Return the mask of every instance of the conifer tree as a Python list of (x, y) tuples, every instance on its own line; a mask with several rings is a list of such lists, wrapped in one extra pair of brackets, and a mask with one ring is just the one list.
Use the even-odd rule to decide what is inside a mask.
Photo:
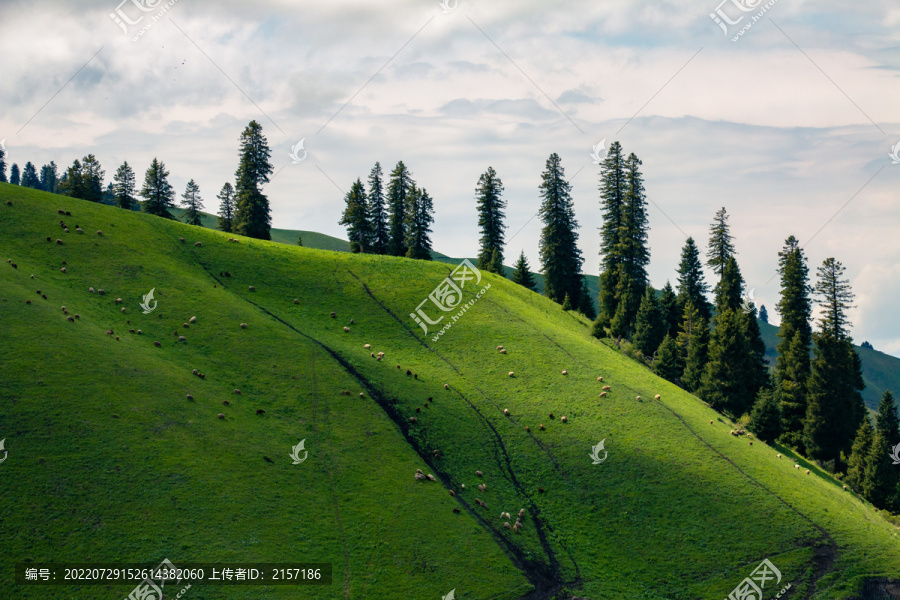
[(618, 254), (618, 270), (616, 285), (616, 315), (614, 319), (616, 326), (611, 327), (613, 335), (622, 335), (629, 337), (634, 328), (634, 323), (643, 291), (648, 285), (647, 267), (650, 259), (650, 253), (647, 244), (649, 226), (647, 216), (647, 204), (642, 175), (640, 171), (641, 162), (633, 152), (625, 161), (625, 192), (622, 206), (621, 223), (619, 230), (619, 240), (616, 250)]
[(192, 178), (188, 183), (185, 191), (182, 197), (182, 204), (186, 209), (182, 217), (186, 219), (186, 224), (197, 226), (202, 226), (201, 211), (203, 207), (203, 203), (200, 194), (200, 188)]
[(371, 247), (370, 252), (376, 254), (386, 254), (389, 248), (390, 240), (385, 209), (385, 201), (382, 169), (380, 163), (376, 162), (368, 178), (369, 191), (367, 200), (371, 232)]
[(60, 182), (60, 189), (63, 194), (75, 198), (85, 199), (86, 197), (82, 164), (78, 159), (74, 159), (72, 166), (68, 167), (63, 178)]
[(692, 237), (688, 237), (682, 250), (680, 263), (677, 270), (678, 274), (677, 297), (681, 311), (689, 298), (702, 316), (707, 321), (711, 318), (711, 313), (709, 303), (706, 297), (708, 287), (703, 274), (699, 251)]
[(641, 294), (636, 294), (626, 267), (625, 263), (620, 263), (618, 267), (616, 297), (616, 312), (610, 326), (611, 336), (632, 338), (634, 321), (632, 317), (639, 309), (641, 298)]
[(709, 358), (701, 383), (700, 396), (716, 410), (728, 412), (736, 419), (745, 413), (754, 399), (743, 386), (743, 376), (741, 369), (745, 363), (746, 343), (742, 334), (739, 315), (733, 310), (726, 307), (723, 311), (716, 314), (709, 349)]
[(569, 311), (574, 310), (570, 295), (567, 293), (565, 297), (562, 305), (562, 309), (565, 311)]
[(521, 285), (533, 291), (535, 290), (535, 282), (526, 257), (523, 250), (514, 266), (514, 270), (510, 279), (515, 283)]
[(240, 138), (239, 165), (236, 171), (235, 201), (236, 205), (233, 228), (236, 233), (249, 237), (266, 240), (271, 239), (271, 213), (268, 199), (262, 192), (263, 186), (269, 182), (269, 176), (274, 171), (270, 160), (271, 152), (266, 138), (259, 123), (253, 119), (243, 131)]
[(748, 427), (761, 440), (766, 442), (777, 439), (781, 432), (781, 411), (780, 404), (774, 396), (773, 390), (768, 387), (762, 387), (750, 413), (750, 419)]
[(84, 199), (95, 202), (100, 202), (103, 195), (103, 181), (105, 173), (96, 157), (92, 154), (89, 154), (82, 159), (82, 173), (83, 181)]
[(235, 204), (234, 200), (235, 196), (235, 191), (230, 182), (225, 182), (217, 197), (220, 201), (218, 216), (218, 229), (224, 232), (230, 233), (234, 233)]
[(25, 166), (22, 172), (21, 183), (22, 187), (28, 187), (34, 189), (41, 189), (40, 182), (35, 166), (31, 161), (28, 161)]
[(765, 305), (761, 305), (759, 311), (759, 317), (758, 315), (759, 320), (763, 322), (768, 324), (768, 313)]
[(54, 161), (52, 161), (48, 164), (42, 166), (40, 174), (40, 184), (42, 190), (52, 193), (59, 193), (58, 180), (58, 168)]
[(862, 485), (862, 493), (876, 508), (886, 508), (889, 498), (893, 495), (896, 479), (890, 455), (891, 448), (885, 435), (880, 431), (875, 431)]
[(676, 294), (668, 280), (660, 293), (659, 300), (660, 309), (666, 333), (673, 337), (677, 336), (682, 316), (679, 307)]
[[(890, 391), (886, 390), (880, 402), (876, 419), (876, 438), (880, 435), (883, 441), (873, 441), (872, 454), (883, 453), (884, 461), (900, 443), (900, 420), (893, 396)], [(900, 471), (891, 462), (883, 462), (872, 467), (872, 480), (869, 484), (878, 496), (882, 498), (883, 506), (894, 513), (900, 511), (900, 497), (897, 493), (900, 485)], [(883, 451), (886, 446), (887, 452)]]
[(495, 249), (492, 253), (489, 271), (497, 274), (501, 276), (501, 277), (505, 277), (505, 271), (502, 262), (502, 253), (500, 249)]
[(407, 199), (410, 189), (415, 184), (403, 161), (399, 161), (391, 173), (387, 191), (387, 197), (389, 217), (388, 233), (390, 240), (389, 253), (394, 256), (407, 256), (408, 249), (406, 245), (407, 233), (405, 228), (407, 220)]
[(681, 370), (677, 356), (678, 352), (677, 344), (673, 338), (667, 334), (656, 352), (653, 363), (653, 371), (662, 378), (674, 383), (678, 383)]
[(644, 356), (650, 357), (658, 348), (667, 332), (664, 325), (661, 312), (653, 289), (648, 285), (642, 298), (636, 318), (634, 335), (631, 340), (633, 345), (642, 352)]
[(889, 444), (892, 448), (900, 443), (900, 419), (893, 395), (890, 390), (886, 390), (883, 395), (878, 408), (878, 412), (876, 418), (876, 429), (884, 434)]
[(565, 174), (558, 154), (554, 153), (548, 158), (540, 186), (542, 202), (539, 214), (544, 225), (540, 241), (540, 254), (544, 277), (544, 292), (546, 296), (558, 303), (562, 303), (567, 295), (577, 298), (581, 291), (582, 285), (580, 270), (583, 263), (582, 255), (577, 246), (578, 235), (577, 230), (579, 226), (574, 214), (574, 204), (570, 194), (571, 186), (565, 179)]
[(8, 183), (6, 172), (6, 152), (4, 147), (0, 146), (0, 182), (4, 183)]
[[(480, 246), (478, 258), (478, 265), (479, 269), (502, 274), (502, 267), (504, 240), (504, 225), (506, 202), (502, 197), (503, 185), (494, 168), (490, 167), (479, 178), (476, 190), (476, 198), (478, 217), (478, 225), (480, 229)], [(498, 255), (495, 260), (495, 253)]]
[(844, 277), (844, 266), (833, 258), (827, 258), (818, 270), (816, 292), (822, 303), (822, 316), (819, 322), (820, 329), (814, 336), (815, 353), (808, 385), (808, 400), (803, 432), (803, 443), (809, 455), (814, 459), (839, 461), (841, 452), (849, 453), (860, 422), (866, 417), (861, 391), (865, 386), (862, 378), (861, 365), (848, 331), (850, 325), (846, 312), (854, 298), (848, 282)]
[(716, 214), (714, 220), (710, 227), (710, 235), (707, 256), (707, 265), (711, 267), (713, 271), (721, 276), (728, 261), (736, 252), (733, 243), (733, 238), (730, 234), (729, 226), (727, 222), (728, 216), (723, 206)]
[(616, 141), (611, 144), (606, 156), (601, 164), (600, 181), (599, 186), (603, 216), (603, 224), (601, 228), (600, 253), (601, 257), (600, 278), (600, 308), (597, 328), (609, 327), (616, 313), (617, 307), (616, 291), (618, 286), (617, 276), (620, 259), (619, 250), (619, 236), (623, 221), (623, 211), (626, 190), (625, 159), (620, 142)]
[(113, 190), (116, 206), (123, 209), (131, 210), (136, 202), (136, 178), (133, 170), (126, 160), (117, 170), (113, 178)]
[[(740, 311), (742, 333), (747, 345), (746, 352), (746, 359), (744, 375), (744, 384), (751, 395), (755, 397), (762, 388), (771, 385), (769, 373), (768, 362), (765, 357), (766, 349), (757, 320), (755, 309), (751, 302), (750, 312)], [(780, 402), (779, 398), (775, 396), (775, 400)]]
[(10, 172), (10, 176), (9, 183), (15, 185), (20, 185), (20, 171), (19, 167), (17, 163), (12, 163)]
[(140, 194), (145, 200), (142, 206), (144, 212), (165, 218), (174, 219), (174, 217), (168, 210), (174, 206), (175, 193), (168, 179), (169, 173), (166, 169), (164, 162), (154, 158), (150, 166), (146, 172), (144, 182)]
[[(686, 354), (684, 370), (681, 378), (682, 386), (691, 393), (696, 393), (700, 389), (708, 358), (710, 335), (709, 325), (705, 319), (699, 315), (699, 311), (690, 302), (685, 308), (686, 315), (693, 312), (691, 331)], [(683, 323), (688, 322), (689, 318), (686, 316)], [(682, 329), (687, 326), (683, 324)]]
[(368, 211), (368, 204), (365, 189), (360, 179), (356, 179), (345, 197), (345, 207), (339, 224), (347, 226), (347, 233), (352, 253), (366, 253), (370, 251), (372, 234)]
[(849, 459), (847, 472), (845, 480), (850, 487), (861, 492), (865, 480), (866, 470), (869, 464), (870, 454), (874, 437), (874, 433), (871, 425), (867, 419), (864, 419), (857, 431), (852, 447), (851, 453)]
[(407, 249), (406, 257), (423, 260), (433, 260), (431, 255), (432, 247), (430, 236), (431, 230), (430, 225), (434, 222), (433, 213), (433, 202), (425, 189), (420, 189), (413, 183), (408, 191), (406, 201), (406, 217), (404, 227), (406, 234), (404, 245)]
[(578, 311), (582, 313), (587, 318), (593, 321), (597, 316), (592, 297), (585, 278), (582, 276), (580, 297), (578, 305)]
[(732, 256), (727, 259), (725, 264), (722, 269), (720, 279), (715, 288), (715, 302), (717, 313), (727, 308), (735, 311), (740, 311), (743, 306), (743, 296), (744, 282), (735, 258)]

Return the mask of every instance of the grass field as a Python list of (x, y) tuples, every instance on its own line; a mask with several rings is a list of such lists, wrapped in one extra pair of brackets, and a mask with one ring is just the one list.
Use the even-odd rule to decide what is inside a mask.
[[(588, 321), (507, 280), (485, 273), (478, 287), (465, 286), (464, 302), (490, 283), (490, 289), (436, 342), (408, 316), (450, 272), (453, 265), (314, 249), (242, 238), (231, 244), (229, 234), (0, 183), (0, 436), (9, 455), (0, 466), (0, 599), (123, 598), (133, 586), (15, 587), (11, 567), (18, 562), (307, 562), (332, 562), (335, 583), (321, 587), (191, 587), (185, 599), (441, 598), (454, 588), (456, 598), (706, 599), (726, 597), (765, 557), (778, 567), (794, 598), (834, 599), (860, 597), (865, 579), (900, 578), (900, 534), (891, 523), (821, 470), (776, 447), (728, 434), (733, 425), (695, 398), (590, 336)], [(500, 513), (526, 510), (521, 534), (504, 528)], [(309, 458), (295, 466), (287, 454), (303, 439)], [(588, 452), (603, 439), (609, 456), (593, 465)], [(158, 307), (148, 315), (138, 305), (152, 287)], [(435, 482), (414, 480), (416, 468), (437, 476)]]

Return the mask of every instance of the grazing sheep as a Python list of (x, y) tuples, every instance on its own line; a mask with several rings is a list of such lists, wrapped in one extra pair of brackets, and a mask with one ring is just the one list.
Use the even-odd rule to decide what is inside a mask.
[(65, 211), (61, 209), (59, 209), (58, 208), (57, 213), (63, 215), (65, 214)]
[(375, 358), (375, 354), (374, 353), (370, 353), (370, 357)]
[(354, 323), (354, 319), (351, 318), (350, 320), (350, 324), (353, 325)]
[(299, 304), (299, 299), (296, 299), (296, 297), (293, 301), (294, 304)]
[(508, 374), (509, 377), (514, 377), (514, 372), (510, 371)]
[(246, 323), (242, 323), (241, 322), (240, 327), (243, 329), (247, 328), (247, 324)]
[(521, 508), (518, 514), (519, 519), (520, 518), (523, 517), (525, 513), (525, 509), (523, 508)]
[(507, 352), (507, 350), (505, 349), (501, 349), (500, 352), (502, 354), (506, 354)]
[(749, 441), (749, 445), (753, 446), (751, 445), (753, 445), (753, 441), (751, 441), (753, 440)]
[(65, 226), (64, 231), (65, 233), (69, 233), (69, 229), (66, 227)]
[(179, 238), (180, 240), (180, 242), (184, 243), (186, 241), (185, 238), (181, 237), (183, 238)]
[(219, 413), (218, 416), (219, 419), (225, 419), (225, 415), (223, 413)]
[(385, 353), (383, 351), (378, 353), (377, 352), (377, 357), (381, 358), (384, 357)]
[(486, 487), (484, 484), (479, 484), (477, 487), (478, 490), (484, 492), (486, 488)]
[(419, 470), (418, 469), (416, 473), (414, 476), (416, 480), (420, 480), (421, 481), (426, 479), (425, 474), (423, 473)]
[(639, 394), (637, 397), (636, 395), (636, 400), (638, 401), (642, 401), (642, 398)]
[(260, 415), (265, 413), (266, 411), (263, 409), (257, 409), (256, 412), (257, 415)]
[(123, 307), (120, 309), (122, 313), (125, 313), (126, 311), (125, 307)]
[(110, 329), (106, 332), (108, 336), (109, 335), (113, 335), (114, 333), (115, 332), (111, 329)]
[(807, 476), (808, 475), (810, 474), (810, 470), (807, 469), (806, 472)]
[(26, 304), (31, 304), (31, 300), (26, 300)]
[(465, 489), (465, 484), (461, 484), (461, 488), (464, 489)]
[(444, 389), (447, 390), (449, 389), (449, 385), (448, 384), (444, 384)]
[(66, 273), (67, 270), (66, 267), (63, 267), (59, 270), (63, 273)]
[(655, 400), (659, 401), (661, 398), (660, 394), (656, 394), (654, 397)]
[(437, 481), (435, 477), (431, 474), (427, 474), (426, 476), (428, 480), (433, 481)]
[(602, 376), (598, 376), (597, 380), (598, 382), (602, 382), (603, 381), (603, 377)]
[(415, 417), (410, 417), (409, 420), (409, 422), (414, 424), (417, 423), (417, 418)]
[(476, 476), (481, 477), (483, 476), (483, 473), (479, 470), (476, 471)]
[(713, 420), (710, 420), (710, 425), (713, 425), (714, 424)]
[(71, 216), (71, 212), (69, 211), (65, 211), (65, 215), (67, 216)]
[[(199, 376), (201, 379), (205, 379), (205, 374), (203, 373), (199, 373)], [(140, 331), (139, 332), (140, 334)]]
[(66, 306), (62, 306), (61, 309), (64, 312), (66, 312), (67, 309)]
[(102, 289), (98, 289), (97, 293), (100, 295), (105, 295), (106, 292)]
[(47, 300), (47, 296), (44, 294), (41, 295), (42, 299)]
[(539, 487), (538, 490), (539, 493), (544, 493), (545, 490), (541, 487)]
[(418, 375), (416, 374), (413, 375), (415, 379), (418, 379)]
[(159, 341), (154, 341), (154, 345), (157, 347), (159, 347), (161, 346), (161, 342)]
[(82, 229), (80, 228), (76, 228), (76, 232), (80, 234), (82, 234), (84, 233)]
[(336, 318), (336, 314), (335, 312), (331, 312), (330, 314), (331, 318)]
[(546, 429), (544, 427), (543, 424), (539, 424), (539, 430), (543, 431), (544, 430)]
[(554, 419), (554, 416), (552, 412), (550, 413), (548, 414), (550, 415), (548, 415), (551, 420)]
[(202, 247), (202, 242), (195, 242), (194, 246), (197, 247)]
[(449, 494), (451, 497), (455, 497), (456, 495), (456, 493), (452, 490), (448, 490)]
[(603, 391), (607, 391), (611, 390), (611, 386), (607, 385), (604, 385), (602, 388)]
[(183, 327), (185, 328), (189, 328), (189, 324), (187, 323), (183, 323)]
[(100, 230), (98, 230), (97, 233), (98, 236), (102, 236), (103, 234), (104, 233)]
[(566, 416), (562, 416), (561, 418), (561, 422), (563, 423), (567, 423), (567, 418)]
[(255, 287), (251, 285), (252, 286), (248, 286), (248, 290), (251, 292), (255, 292)]
[(367, 344), (364, 345), (364, 349), (370, 349), (371, 347), (371, 345), (367, 343)]
[(187, 396), (186, 396), (188, 400), (193, 400), (193, 396), (191, 394), (187, 394)]
[(567, 370), (562, 370), (562, 375), (567, 375)]
[(521, 527), (521, 526), (518, 521), (513, 525), (513, 527), (512, 528), (514, 532), (518, 533)]
[(748, 438), (752, 438), (753, 436), (753, 434), (752, 433), (748, 433), (747, 436)]
[(193, 369), (192, 372), (192, 374), (196, 376), (199, 372), (198, 369)]
[(189, 320), (189, 323), (196, 323), (197, 318), (196, 316), (192, 316)]
[(131, 328), (133, 329), (129, 329), (129, 333), (134, 334), (135, 334), (135, 329)]
[(63, 241), (61, 239), (57, 239), (56, 242), (57, 245), (63, 245)]
[(605, 391), (600, 393), (600, 397), (606, 397), (607, 395), (607, 391), (606, 393)]
[(509, 414), (509, 413), (508, 409), (504, 409), (503, 411), (504, 415), (508, 416)]
[(229, 277), (230, 278), (231, 276), (229, 272), (227, 271), (225, 271), (224, 274), (225, 277)]
[(800, 465), (799, 464), (795, 464), (795, 469), (799, 469), (798, 470), (800, 469)]
[(90, 287), (89, 290), (90, 293), (95, 293), (95, 289), (92, 287)]
[(459, 514), (461, 512), (459, 508), (454, 508), (452, 509), (453, 513)]
[(345, 326), (344, 328), (343, 326), (343, 330), (345, 333), (349, 333), (350, 332), (350, 328)]
[(74, 318), (72, 316), (68, 316), (67, 319), (68, 320), (71, 322), (74, 322)]
[(178, 341), (182, 342), (186, 342), (186, 337), (184, 336), (179, 336)]
[(365, 397), (364, 393), (360, 392), (359, 395), (360, 398), (364, 398)]
[(782, 457), (781, 454), (777, 454), (776, 456), (779, 460)]
[[(142, 335), (142, 330), (138, 329), (137, 332), (138, 335)], [(79, 315), (76, 315), (76, 319), (78, 316)]]
[(510, 529), (511, 527), (510, 523), (508, 522), (504, 522), (503, 527), (507, 529)]
[(240, 389), (234, 389), (233, 393), (236, 395), (241, 395), (242, 393)]
[(842, 489), (846, 491), (848, 489), (846, 485), (843, 485)]
[(230, 402), (227, 400), (223, 400), (222, 403), (225, 406), (230, 406)]
[(531, 431), (529, 426), (526, 426), (526, 432), (530, 432)]

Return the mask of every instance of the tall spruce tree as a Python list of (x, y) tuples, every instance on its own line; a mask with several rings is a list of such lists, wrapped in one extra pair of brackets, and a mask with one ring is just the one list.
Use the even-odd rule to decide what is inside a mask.
[(422, 260), (432, 260), (431, 252), (433, 247), (430, 238), (431, 229), (430, 225), (434, 222), (433, 211), (433, 201), (424, 188), (420, 189), (413, 183), (407, 193), (406, 204), (406, 215), (404, 227), (406, 234), (404, 245), (407, 249), (406, 257)]
[(562, 303), (567, 295), (577, 299), (581, 292), (582, 284), (580, 271), (583, 263), (583, 257), (577, 246), (578, 235), (577, 230), (579, 226), (575, 216), (570, 184), (565, 178), (565, 173), (558, 154), (554, 153), (548, 158), (539, 188), (542, 201), (539, 214), (544, 226), (541, 234), (539, 250), (544, 276), (544, 295), (558, 303)]
[(387, 191), (387, 198), (389, 219), (388, 232), (390, 241), (389, 246), (389, 254), (396, 256), (406, 256), (408, 251), (406, 244), (407, 234), (405, 227), (407, 219), (407, 199), (410, 188), (415, 184), (411, 175), (402, 160), (397, 163), (395, 168), (391, 173)]
[(235, 174), (236, 179), (235, 196), (236, 207), (234, 222), (235, 233), (249, 237), (266, 240), (271, 239), (271, 213), (268, 199), (262, 192), (263, 186), (269, 182), (269, 176), (274, 171), (270, 160), (271, 152), (266, 138), (259, 123), (253, 119), (243, 131), (240, 138), (239, 165)]
[(225, 182), (217, 197), (220, 201), (218, 216), (218, 229), (224, 232), (230, 233), (234, 233), (235, 201), (235, 191), (230, 182)]
[(84, 183), (83, 168), (81, 162), (76, 158), (70, 167), (67, 168), (60, 182), (60, 191), (65, 195), (75, 198), (86, 199), (86, 192)]
[(632, 152), (625, 161), (625, 191), (623, 204), (618, 247), (620, 269), (617, 284), (617, 331), (613, 330), (613, 335), (628, 335), (634, 328), (634, 323), (643, 291), (648, 285), (647, 267), (650, 260), (650, 252), (647, 244), (649, 227), (647, 215), (647, 201), (640, 167), (643, 162)]
[(144, 212), (165, 218), (172, 219), (176, 218), (169, 211), (174, 205), (175, 192), (168, 180), (169, 173), (166, 169), (164, 162), (154, 158), (150, 166), (146, 172), (144, 182), (140, 194), (145, 199), (142, 207)]
[(689, 298), (705, 320), (711, 319), (710, 305), (706, 297), (708, 289), (703, 272), (699, 251), (693, 238), (689, 236), (682, 249), (680, 262), (677, 271), (678, 275), (677, 296), (679, 304), (679, 311), (681, 311)]
[(371, 237), (370, 252), (376, 254), (387, 254), (390, 244), (387, 220), (387, 215), (385, 209), (385, 200), (382, 168), (379, 162), (376, 162), (368, 178), (369, 191), (367, 200), (371, 231)]
[(10, 174), (9, 183), (15, 185), (20, 185), (21, 178), (20, 177), (20, 171), (19, 167), (17, 163), (12, 163)]
[(82, 159), (82, 171), (84, 199), (94, 202), (101, 202), (103, 195), (103, 180), (105, 176), (105, 172), (101, 167), (100, 163), (93, 154), (89, 154)]
[(504, 245), (505, 214), (506, 202), (502, 197), (504, 188), (502, 182), (493, 167), (488, 167), (487, 171), (480, 176), (476, 189), (476, 202), (480, 232), (480, 247), (478, 257), (478, 265), (480, 269), (502, 274), (503, 249)]
[(521, 285), (533, 291), (535, 290), (535, 283), (534, 278), (530, 270), (529, 264), (523, 250), (522, 250), (518, 259), (514, 266), (514, 268), (511, 279), (514, 283)]
[(742, 333), (739, 313), (727, 307), (722, 311), (717, 313), (714, 319), (714, 326), (709, 347), (708, 361), (702, 378), (699, 395), (715, 409), (729, 413), (733, 418), (738, 418), (748, 410), (755, 399), (744, 386), (744, 379), (741, 370), (746, 360), (745, 354), (747, 345)]
[(40, 173), (40, 181), (41, 189), (51, 193), (59, 193), (58, 180), (58, 168), (54, 161), (51, 162), (42, 166)]
[(759, 310), (759, 314), (758, 316), (759, 320), (767, 324), (768, 324), (769, 320), (768, 319), (768, 313), (765, 305), (761, 305)]
[(854, 298), (848, 282), (844, 277), (844, 266), (833, 258), (827, 258), (818, 270), (818, 278), (815, 291), (822, 304), (822, 316), (819, 322), (820, 329), (814, 336), (815, 353), (808, 385), (808, 400), (803, 432), (803, 442), (808, 454), (813, 458), (825, 461), (832, 460), (838, 465), (841, 452), (848, 454), (860, 423), (865, 417), (865, 410), (860, 392), (865, 386), (862, 378), (861, 363), (849, 335), (849, 321), (846, 314)]
[(130, 211), (136, 203), (136, 179), (134, 171), (126, 160), (117, 170), (113, 178), (113, 190), (116, 206)]
[(587, 281), (583, 275), (581, 278), (581, 290), (577, 310), (590, 320), (593, 321), (597, 318), (597, 315), (592, 296), (588, 287)]
[[(691, 352), (692, 345), (702, 339), (699, 335), (698, 328), (708, 326), (702, 318), (693, 303), (689, 301), (684, 308), (681, 324), (675, 338), (679, 351), (679, 356), (681, 363), (686, 370), (687, 366), (687, 359)], [(699, 377), (702, 377), (702, 371), (698, 371), (696, 375), (698, 376), (697, 384), (699, 384)], [(684, 373), (681, 374), (682, 384), (685, 380)], [(704, 348), (703, 352), (705, 360), (706, 347)], [(708, 347), (708, 336), (706, 342)], [(686, 385), (684, 389), (688, 389)]]
[(878, 509), (886, 508), (889, 500), (893, 494), (896, 483), (895, 469), (892, 465), (891, 448), (883, 432), (876, 430), (871, 447), (862, 485), (862, 494)]
[(668, 280), (660, 293), (659, 298), (659, 304), (665, 328), (665, 332), (673, 337), (677, 336), (682, 316), (679, 307), (676, 294)]
[(847, 484), (855, 490), (861, 491), (864, 483), (874, 436), (874, 431), (868, 419), (864, 419), (857, 431), (852, 447), (848, 463), (848, 467), (846, 477)]
[[(692, 329), (683, 372), (681, 379), (682, 385), (689, 392), (696, 393), (700, 390), (708, 359), (710, 339), (710, 331), (708, 322), (694, 309), (697, 313), (697, 319)], [(686, 312), (692, 304), (685, 307)]]
[(184, 194), (182, 196), (182, 204), (186, 209), (182, 216), (187, 224), (197, 226), (202, 226), (201, 211), (204, 207), (200, 193), (200, 188), (192, 178), (187, 184)]
[[(882, 506), (893, 512), (900, 510), (900, 497), (897, 492), (900, 481), (900, 470), (893, 465), (893, 461), (888, 458), (896, 446), (900, 445), (900, 421), (892, 393), (886, 390), (882, 397), (876, 417), (876, 434), (873, 444), (871, 461), (873, 465), (871, 473), (872, 480), (868, 483), (876, 498), (881, 498)], [(877, 453), (881, 453), (880, 459)]]
[(893, 395), (890, 390), (885, 390), (879, 405), (876, 417), (876, 427), (878, 431), (883, 432), (890, 446), (893, 447), (900, 443), (900, 419)]
[(710, 227), (710, 232), (709, 243), (707, 253), (707, 265), (711, 267), (713, 271), (721, 276), (728, 261), (736, 252), (733, 243), (733, 238), (730, 234), (726, 210), (723, 206), (716, 214), (713, 222)]
[(766, 442), (777, 439), (781, 432), (781, 410), (780, 405), (774, 396), (773, 390), (769, 387), (763, 387), (760, 391), (750, 413), (748, 427), (762, 441)]
[(661, 377), (669, 381), (678, 384), (681, 367), (678, 358), (678, 349), (675, 340), (667, 334), (660, 345), (656, 352), (653, 363), (653, 371)]
[(620, 231), (622, 225), (626, 190), (625, 159), (621, 145), (617, 140), (610, 147), (600, 169), (600, 200), (603, 219), (600, 236), (600, 307), (597, 328), (610, 327), (617, 310), (616, 291), (618, 287), (617, 275), (620, 258), (619, 249)]
[(365, 189), (359, 178), (352, 185), (350, 190), (345, 197), (345, 207), (339, 225), (346, 225), (351, 252), (356, 253), (365, 253), (370, 252), (371, 246), (372, 232), (369, 217), (368, 206)]
[(36, 168), (32, 162), (28, 160), (23, 170), (21, 180), (21, 185), (24, 187), (28, 187), (34, 189), (41, 189), (40, 182)]
[(636, 318), (634, 334), (631, 341), (633, 345), (647, 357), (651, 357), (658, 348), (667, 332), (654, 290), (648, 285), (642, 298)]

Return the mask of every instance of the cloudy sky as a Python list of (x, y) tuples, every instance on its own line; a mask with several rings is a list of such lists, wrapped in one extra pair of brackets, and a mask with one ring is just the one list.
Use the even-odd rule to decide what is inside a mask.
[[(586, 272), (597, 273), (599, 211), (596, 167), (590, 155), (593, 145), (618, 140), (642, 159), (650, 205), (651, 282), (657, 287), (672, 279), (685, 236), (693, 236), (705, 247), (709, 223), (718, 207), (727, 207), (744, 277), (775, 322), (777, 252), (791, 233), (805, 246), (812, 272), (828, 256), (844, 262), (856, 296), (853, 336), (900, 357), (900, 167), (888, 156), (900, 139), (900, 7), (888, 0), (854, 3), (829, 0), (599, 0), (565, 2), (477, 0), (328, 1), (231, 0), (1, 0), (0, 5), (0, 138), (5, 138), (10, 162), (66, 165), (89, 152), (97, 155), (109, 177), (127, 159), (140, 176), (155, 156), (166, 162), (178, 193), (194, 177), (211, 213), (217, 208), (216, 193), (235, 173), (239, 133), (252, 118), (262, 123), (278, 173), (267, 187), (275, 227), (313, 230), (341, 237), (342, 194), (378, 160), (387, 172), (401, 159), (435, 200), (434, 248), (454, 256), (477, 254), (473, 192), (480, 172), (493, 165), (506, 186), (509, 264), (522, 249), (536, 267), (540, 173), (549, 154), (559, 153), (573, 186)], [(292, 165), (290, 148), (303, 139), (307, 158)]]

